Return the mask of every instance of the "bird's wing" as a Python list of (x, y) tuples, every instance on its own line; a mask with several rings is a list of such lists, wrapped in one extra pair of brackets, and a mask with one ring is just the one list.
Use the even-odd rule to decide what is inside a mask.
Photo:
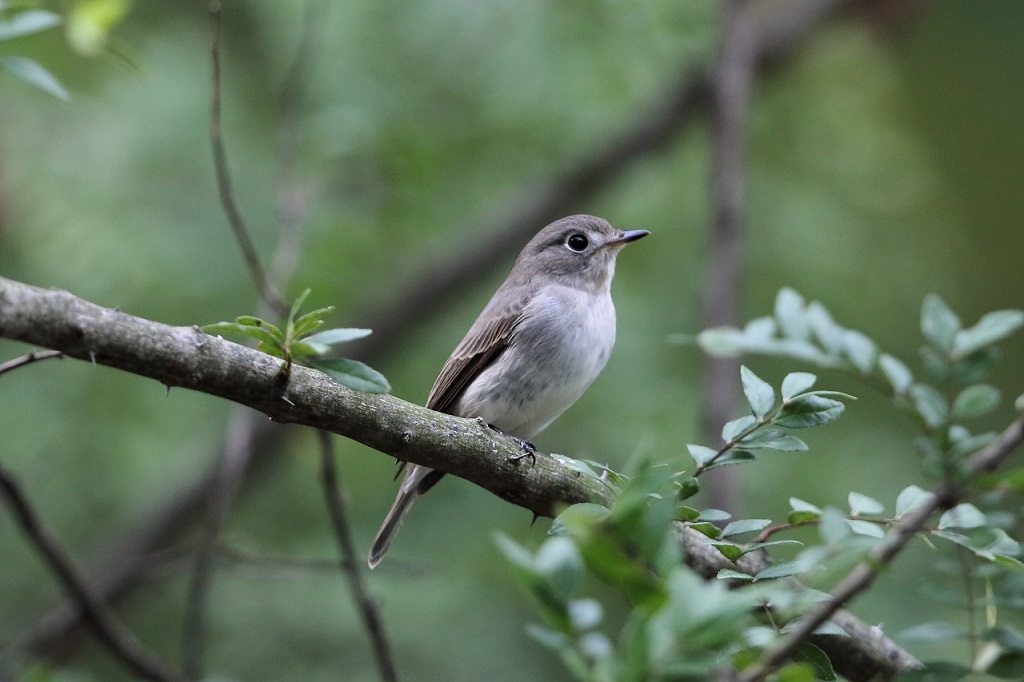
[[(426, 407), (441, 412), (450, 413), (468, 385), (499, 357), (509, 344), (529, 298), (528, 292), (523, 291), (521, 296), (502, 296), (511, 303), (496, 309), (492, 300), (445, 363), (430, 392)], [(415, 495), (421, 495), (428, 491), (445, 473), (437, 471), (416, 474), (421, 467), (414, 467), (406, 473), (406, 477), (417, 476), (411, 484), (415, 486)], [(405, 469), (406, 462), (401, 462), (395, 478)]]
[(426, 406), (436, 411), (450, 412), (468, 385), (499, 357), (508, 346), (529, 298), (526, 291), (522, 296), (509, 297), (510, 303), (499, 310), (493, 310), (488, 306), (450, 356), (438, 376), (430, 392)]

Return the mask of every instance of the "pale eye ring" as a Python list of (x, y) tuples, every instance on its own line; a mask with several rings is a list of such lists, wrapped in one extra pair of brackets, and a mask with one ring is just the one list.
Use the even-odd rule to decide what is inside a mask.
[(565, 243), (566, 247), (575, 252), (579, 253), (584, 251), (589, 245), (589, 241), (585, 235), (579, 233), (575, 233), (568, 237)]

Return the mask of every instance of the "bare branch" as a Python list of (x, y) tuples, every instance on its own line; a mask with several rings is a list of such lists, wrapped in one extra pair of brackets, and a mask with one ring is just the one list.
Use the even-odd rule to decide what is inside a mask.
[(72, 562), (53, 535), (42, 524), (15, 480), (10, 474), (0, 467), (0, 496), (8, 506), (21, 528), (68, 592), (77, 603), (86, 621), (93, 629), (99, 639), (120, 663), (137, 675), (146, 679), (167, 682), (184, 680), (178, 673), (144, 646), (103, 602), (91, 593)]
[(43, 360), (54, 358), (62, 358), (63, 354), (59, 351), (35, 351), (0, 364), (0, 375), (18, 368)]
[(225, 149), (222, 126), (221, 103), (220, 23), (221, 9), (219, 0), (213, 0), (209, 6), (212, 33), (211, 46), (212, 80), (210, 126), (210, 138), (219, 196), (229, 224), (243, 253), (246, 264), (266, 304), (278, 314), (283, 316), (288, 313), (290, 306), (266, 275), (235, 197)]
[(277, 144), (276, 204), (278, 220), (278, 240), (271, 263), (272, 280), (281, 283), (290, 280), (298, 264), (305, 236), (304, 221), (313, 197), (318, 194), (318, 189), (311, 188), (309, 182), (303, 182), (298, 171), (298, 163), (303, 134), (302, 115), (306, 98), (310, 73), (323, 45), (323, 36), (329, 4), (324, 0), (309, 0), (306, 4), (302, 28), (294, 57), (280, 89), (278, 103), (279, 114)]
[[(139, 526), (113, 537), (96, 554), (106, 559), (89, 574), (99, 576), (93, 580), (93, 591), (109, 603), (116, 602), (137, 586), (147, 574), (153, 553), (162, 550), (192, 526), (204, 508), (217, 475), (216, 465), (199, 480), (177, 491), (153, 513), (143, 520)], [(65, 601), (42, 616), (12, 648), (30, 651), (36, 656), (52, 660), (64, 660), (69, 657), (77, 636), (81, 633), (81, 618), (77, 608)], [(286, 429), (261, 419), (255, 435), (262, 460), (269, 459), (269, 454), (277, 449)]]
[(339, 487), (331, 434), (319, 429), (318, 433), (321, 449), (321, 472), (325, 498), (334, 532), (339, 546), (339, 563), (365, 627), (372, 641), (376, 662), (381, 679), (385, 682), (396, 682), (397, 675), (384, 628), (376, 603), (366, 590), (360, 571), (361, 562), (357, 558), (358, 553), (352, 535), (343, 498)]

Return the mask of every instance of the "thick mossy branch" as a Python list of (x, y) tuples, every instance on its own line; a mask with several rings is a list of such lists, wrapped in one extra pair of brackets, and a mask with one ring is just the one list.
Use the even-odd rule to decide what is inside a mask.
[(281, 372), (282, 361), (258, 351), (202, 332), (196, 327), (169, 326), (92, 304), (61, 290), (42, 289), (0, 277), (0, 336), (60, 351), (67, 355), (153, 379), (171, 387), (183, 387), (223, 398), (254, 408), (277, 422), (308, 425), (347, 437), (399, 459), (441, 470), (471, 481), (508, 501), (540, 515), (550, 516), (566, 505), (586, 501), (609, 505), (613, 492), (606, 483), (575, 470), (550, 457), (538, 453), (535, 465), (527, 458), (517, 462), (510, 459), (523, 453), (516, 443), (475, 421), (438, 413), (391, 396), (360, 393), (336, 383), (317, 370), (295, 366), (286, 382)]

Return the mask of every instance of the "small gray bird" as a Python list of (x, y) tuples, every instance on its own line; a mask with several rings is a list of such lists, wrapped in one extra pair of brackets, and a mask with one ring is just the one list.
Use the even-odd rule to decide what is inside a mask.
[[(646, 230), (621, 231), (602, 219), (588, 215), (572, 215), (545, 226), (523, 249), (509, 274), (445, 364), (431, 389), (426, 406), (431, 409), (465, 418), (479, 418), (506, 434), (528, 440), (543, 430), (575, 402), (604, 368), (615, 341), (616, 315), (610, 292), (617, 254), (623, 245), (648, 235)], [(374, 540), (367, 560), (371, 569), (380, 563), (412, 502), (427, 491), (443, 476), (442, 472), (414, 464), (406, 473), (396, 498)]]

